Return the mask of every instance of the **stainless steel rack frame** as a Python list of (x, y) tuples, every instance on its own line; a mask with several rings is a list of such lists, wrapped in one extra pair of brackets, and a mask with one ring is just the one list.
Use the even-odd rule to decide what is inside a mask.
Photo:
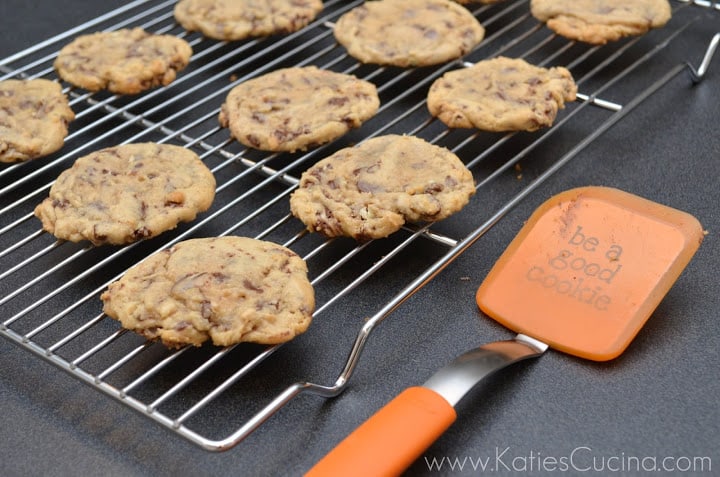
[[(63, 150), (44, 159), (0, 167), (0, 236), (6, 245), (0, 252), (0, 334), (24, 349), (202, 447), (216, 452), (236, 445), (300, 393), (332, 397), (344, 390), (373, 329), (472, 245), (519, 202), (660, 88), (685, 72), (689, 81), (701, 81), (719, 40), (715, 35), (705, 52), (693, 52), (670, 68), (658, 60), (670, 43), (692, 33), (694, 23), (711, 14), (720, 19), (720, 2), (674, 1), (673, 19), (662, 29), (606, 46), (587, 46), (555, 36), (529, 14), (527, 0), (513, 0), (472, 10), (487, 30), (486, 40), (462, 60), (431, 68), (401, 69), (359, 64), (334, 42), (331, 25), (341, 14), (363, 2), (328, 0), (320, 17), (304, 30), (288, 35), (230, 43), (209, 40), (176, 25), (172, 12), (175, 1), (138, 0), (0, 61), (0, 78), (57, 78), (51, 64), (60, 48), (79, 34), (136, 26), (185, 38), (195, 50), (190, 65), (171, 85), (131, 97), (89, 92), (66, 86), (76, 117)], [(102, 314), (99, 294), (134, 262), (186, 238), (230, 234), (267, 239), (292, 248), (307, 261), (319, 303), (308, 333), (282, 346), (239, 345), (221, 349), (210, 346), (170, 350), (128, 332)], [(288, 197), (296, 186), (299, 174), (315, 161), (336, 150), (371, 137), (389, 133), (415, 135), (452, 150), (469, 166), (477, 182), (477, 194), (463, 211), (443, 222), (406, 227), (387, 239), (363, 243), (342, 239), (328, 240), (309, 233), (289, 214)], [(154, 239), (123, 247), (95, 247), (58, 241), (42, 231), (32, 212), (58, 175), (78, 157), (105, 146), (146, 141), (178, 144), (196, 151), (214, 172), (218, 183), (215, 205), (197, 220)], [(311, 65), (359, 76), (377, 85), (382, 104), (377, 116), (341, 139), (303, 154), (268, 154), (241, 147), (217, 124), (218, 109), (228, 91), (240, 82), (280, 67)], [(580, 88), (579, 100), (561, 111), (554, 127), (534, 133), (494, 134), (468, 130), (450, 130), (427, 114), (424, 97), (430, 84), (448, 70), (498, 55), (522, 57), (538, 65), (564, 65), (571, 70)], [(352, 301), (358, 315), (340, 318), (334, 311), (338, 303)], [(210, 409), (227, 408), (233, 417), (221, 422)], [(399, 262), (405, 273), (395, 272)]]

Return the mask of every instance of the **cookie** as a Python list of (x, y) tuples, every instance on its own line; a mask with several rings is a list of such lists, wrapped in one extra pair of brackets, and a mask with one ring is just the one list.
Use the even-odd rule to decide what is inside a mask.
[(624, 0), (531, 0), (531, 14), (558, 34), (570, 39), (593, 44), (603, 44), (628, 36), (640, 35), (651, 29), (664, 26), (671, 17), (671, 8), (668, 0), (636, 0), (631, 2)]
[(458, 158), (448, 150), (412, 136), (389, 135), (369, 139), (355, 147), (343, 149), (315, 164), (302, 174), (298, 189), (291, 194), (290, 203), (292, 214), (303, 222), (311, 232), (319, 232), (328, 237), (346, 236), (361, 240), (383, 238), (400, 229), (405, 222), (437, 221), (446, 218), (464, 207), (475, 192), (472, 174)]
[(215, 178), (194, 152), (182, 147), (164, 144), (142, 143), (124, 145), (100, 150), (78, 159), (71, 168), (61, 173), (51, 188), (48, 197), (35, 208), (35, 215), (42, 221), (43, 229), (59, 238), (74, 242), (88, 240), (95, 244), (124, 244), (156, 236), (162, 232), (175, 228), (178, 223), (194, 220), (198, 212), (207, 210), (213, 201), (215, 192)]
[(532, 65), (521, 59), (500, 57), (479, 62), (471, 67), (448, 72), (431, 85), (426, 99), (429, 112), (451, 128), (476, 128), (488, 131), (534, 131), (542, 127), (551, 126), (559, 109), (564, 108), (565, 101), (575, 101), (577, 87), (569, 71), (563, 67), (542, 68)]
[(290, 33), (301, 29), (310, 23), (323, 8), (322, 0), (181, 0), (175, 5), (174, 14), (175, 18), (187, 31), (199, 31), (207, 37), (220, 40), (240, 40), (245, 38)]
[(471, 51), (484, 37), (484, 28), (467, 9), (450, 0), (379, 0), (365, 3), (340, 16), (334, 28), (334, 34), (337, 41), (346, 48), (350, 55), (364, 63), (410, 67), (434, 65), (458, 58)]
[(456, 2), (463, 5), (470, 4), (478, 3), (485, 4), (493, 4), (501, 2), (505, 0), (453, 0)]
[(136, 332), (151, 340), (159, 340), (168, 347), (179, 347), (187, 344), (198, 346), (208, 340), (219, 347), (244, 342), (275, 344), (287, 341), (304, 332), (310, 324), (315, 305), (313, 288), (307, 278), (307, 268), (305, 262), (291, 250), (274, 243), (242, 237), (228, 236), (217, 238), (203, 238), (184, 241), (153, 255), (131, 268), (102, 294), (103, 310), (108, 316), (120, 321), (123, 327)]
[(164, 86), (175, 80), (177, 72), (186, 67), (192, 54), (192, 49), (186, 41), (171, 35), (157, 35), (146, 32), (140, 28), (109, 31), (80, 36), (61, 49), (54, 63), (58, 75), (67, 82), (90, 91), (106, 90), (119, 94), (135, 94), (157, 86)]
[(42, 157), (61, 149), (68, 132), (68, 124), (75, 116), (59, 83), (43, 79), (32, 80), (8, 80), (0, 81), (0, 163), (9, 163), (23, 161)]
[(242, 83), (231, 90), (221, 108), (219, 119), (221, 126), (230, 128), (232, 136), (248, 147), (269, 151), (288, 151), (305, 150), (310, 147), (329, 142), (358, 127), (377, 112), (380, 103), (376, 88), (373, 84), (350, 75), (333, 72), (312, 67), (298, 67), (278, 70)]

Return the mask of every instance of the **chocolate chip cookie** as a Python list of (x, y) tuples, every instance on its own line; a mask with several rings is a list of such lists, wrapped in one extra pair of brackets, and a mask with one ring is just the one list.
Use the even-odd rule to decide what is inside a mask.
[(424, 66), (437, 64), (461, 57), (472, 50), (484, 37), (484, 28), (467, 9), (450, 0), (379, 0), (364, 3), (341, 16), (335, 25), (334, 34), (337, 41), (346, 48), (349, 54), (363, 63), (367, 63), (408, 67)]
[(456, 2), (463, 5), (470, 4), (478, 3), (485, 4), (493, 4), (501, 2), (505, 0), (453, 0)]
[(464, 207), (475, 192), (472, 174), (453, 152), (412, 136), (388, 135), (370, 139), (355, 147), (343, 149), (315, 164), (302, 174), (299, 187), (290, 197), (291, 213), (303, 222), (310, 231), (319, 232), (328, 237), (344, 236), (365, 240), (385, 237), (398, 230), (406, 222), (437, 221), (446, 218)]
[(270, 344), (285, 342), (304, 332), (310, 324), (315, 305), (313, 288), (307, 278), (307, 268), (305, 262), (291, 250), (274, 243), (242, 237), (229, 236), (217, 238), (203, 238), (184, 241), (151, 256), (128, 270), (121, 279), (111, 284), (101, 297), (104, 304), (103, 311), (109, 316), (120, 321), (123, 327), (136, 332), (151, 340), (159, 340), (168, 347), (178, 347), (188, 344), (198, 346), (210, 339), (214, 345), (225, 346), (243, 342)]
[(186, 67), (192, 54), (192, 49), (186, 41), (171, 35), (157, 35), (146, 32), (140, 28), (109, 31), (80, 36), (61, 49), (54, 63), (55, 70), (62, 79), (76, 86), (92, 91), (106, 90), (120, 94), (136, 94), (157, 86), (164, 86), (175, 80), (177, 73)]
[(534, 131), (542, 127), (551, 126), (559, 109), (564, 108), (565, 101), (575, 101), (577, 87), (569, 71), (563, 67), (542, 68), (532, 65), (521, 59), (499, 57), (479, 62), (471, 67), (449, 72), (434, 82), (428, 91), (427, 104), (430, 113), (451, 128), (476, 128), (488, 131)]
[(636, 0), (631, 2), (624, 0), (531, 0), (531, 11), (534, 17), (541, 21), (558, 34), (567, 38), (593, 44), (603, 44), (628, 36), (640, 35), (651, 29), (664, 26), (671, 17), (671, 8), (668, 0)]
[(68, 132), (68, 124), (75, 116), (59, 83), (43, 79), (32, 80), (8, 80), (0, 81), (0, 163), (11, 163), (43, 157), (60, 149)]
[(246, 38), (288, 33), (299, 30), (309, 24), (323, 8), (322, 0), (181, 0), (175, 5), (174, 13), (176, 20), (188, 31), (199, 31), (207, 37), (220, 40), (240, 40)]
[(194, 220), (198, 212), (206, 211), (214, 200), (215, 180), (213, 175), (195, 153), (182, 147), (165, 144), (142, 143), (124, 145), (100, 150), (78, 159), (71, 168), (61, 173), (49, 191), (49, 197), (36, 207), (35, 214), (42, 222), (44, 229), (58, 238), (74, 242), (88, 240), (95, 244), (124, 244), (152, 237), (176, 227), (178, 223)]
[(242, 83), (231, 90), (221, 108), (219, 119), (221, 125), (229, 128), (232, 136), (248, 147), (269, 151), (291, 151), (302, 150), (329, 142), (358, 127), (377, 112), (380, 103), (376, 88), (373, 84), (350, 75), (323, 70), (312, 66), (281, 69)]

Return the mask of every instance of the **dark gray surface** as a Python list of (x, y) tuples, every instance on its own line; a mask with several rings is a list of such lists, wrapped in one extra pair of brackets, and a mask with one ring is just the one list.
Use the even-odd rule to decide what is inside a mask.
[[(616, 187), (691, 213), (698, 217), (709, 233), (698, 253), (626, 353), (612, 362), (597, 365), (551, 351), (537, 362), (521, 364), (473, 391), (458, 407), (458, 421), (426, 454), (427, 458), (487, 459), (496, 471), (454, 472), (460, 475), (537, 475), (538, 457), (566, 459), (576, 450), (577, 465), (593, 467), (593, 456), (599, 466), (609, 458), (653, 458), (659, 466), (667, 456), (684, 465), (694, 457), (710, 457), (713, 475), (720, 472), (718, 385), (720, 333), (716, 317), (720, 307), (716, 237), (720, 230), (718, 177), (720, 156), (720, 58), (716, 58), (705, 81), (695, 87), (683, 73), (625, 118), (525, 200), (431, 284), (409, 300), (373, 334), (349, 388), (340, 397), (328, 401), (312, 396), (301, 396), (235, 448), (217, 455), (200, 449), (4, 340), (0, 340), (0, 456), (4, 475), (299, 475), (375, 410), (407, 386), (420, 384), (437, 368), (474, 345), (511, 336), (509, 332), (479, 315), (473, 299), (477, 285), (532, 211), (549, 196), (575, 186), (600, 185)], [(125, 2), (74, 0), (66, 3), (5, 1), (0, 4), (0, 57), (4, 57)], [(698, 50), (720, 26), (705, 22), (667, 53), (668, 64), (699, 59)], [(430, 471), (423, 458), (410, 469), (409, 475), (448, 475)], [(614, 475), (608, 468), (588, 475)], [(572, 469), (547, 474), (576, 475)]]

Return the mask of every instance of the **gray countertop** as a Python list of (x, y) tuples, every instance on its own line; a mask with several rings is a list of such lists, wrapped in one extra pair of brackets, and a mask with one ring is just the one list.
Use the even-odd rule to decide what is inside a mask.
[[(715, 58), (704, 81), (694, 86), (686, 73), (678, 75), (588, 146), (578, 156), (530, 194), (428, 285), (405, 302), (372, 335), (346, 391), (329, 401), (316, 396), (300, 396), (233, 449), (218, 454), (205, 451), (4, 339), (0, 341), (0, 458), (4, 475), (299, 475), (356, 426), (405, 387), (421, 384), (437, 369), (463, 351), (489, 341), (509, 338), (512, 334), (479, 314), (473, 298), (476, 287), (533, 210), (551, 195), (576, 186), (599, 185), (615, 187), (694, 214), (708, 231), (700, 250), (623, 356), (608, 363), (591, 363), (552, 351), (537, 361), (521, 364), (477, 387), (457, 406), (458, 420), (410, 469), (407, 475), (578, 475), (642, 475), (654, 473), (642, 468), (667, 466), (684, 475), (703, 475), (690, 470), (705, 466), (705, 476), (720, 472), (720, 413), (718, 409), (720, 357), (718, 259), (720, 144), (720, 58)], [(97, 16), (126, 2), (75, 0), (61, 3), (6, 0), (0, 4), (0, 59)], [(704, 47), (720, 28), (720, 13), (693, 6), (703, 18), (685, 31), (653, 65), (663, 71), (685, 60), (698, 64)], [(432, 459), (466, 459), (464, 471), (430, 469)], [(355, 314), (349, 304), (339, 313)], [(489, 467), (470, 471), (479, 461)]]

